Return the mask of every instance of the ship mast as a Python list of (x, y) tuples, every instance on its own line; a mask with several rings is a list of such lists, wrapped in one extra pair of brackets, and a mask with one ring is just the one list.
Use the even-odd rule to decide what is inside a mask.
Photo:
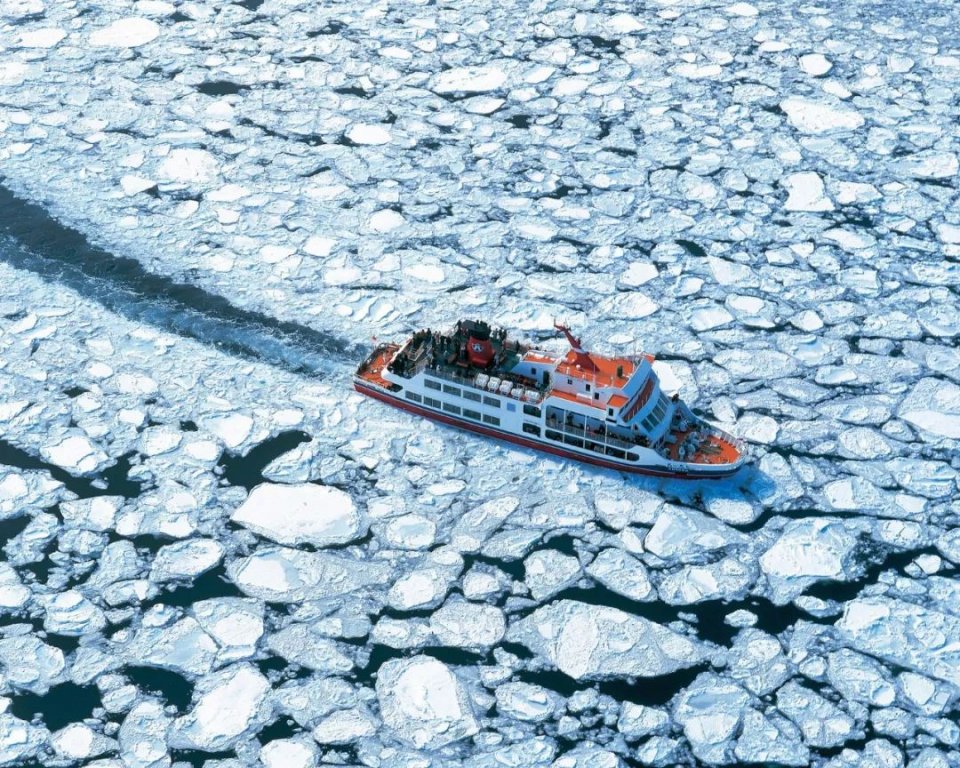
[(562, 323), (554, 322), (554, 327), (558, 330), (564, 333), (576, 357), (576, 362), (582, 369), (596, 371), (596, 365), (592, 360), (587, 352), (581, 347), (581, 340), (573, 335), (569, 327)]

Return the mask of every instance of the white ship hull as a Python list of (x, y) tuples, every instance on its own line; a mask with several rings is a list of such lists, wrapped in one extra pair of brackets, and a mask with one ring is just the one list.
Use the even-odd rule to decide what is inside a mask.
[(452, 426), (558, 456), (629, 473), (691, 479), (730, 476), (744, 464), (745, 456), (734, 438), (702, 422), (697, 423), (715, 432), (717, 437), (738, 446), (738, 458), (735, 462), (710, 464), (670, 460), (653, 449), (611, 437), (605, 429), (599, 433), (547, 421), (547, 414), (554, 398), (548, 397), (535, 402), (525, 399), (521, 389), (504, 387), (493, 390), (477, 387), (474, 376), (460, 379), (426, 369), (411, 377), (399, 377), (384, 371), (380, 382), (358, 375), (354, 379), (355, 389), (361, 393), (412, 413)]

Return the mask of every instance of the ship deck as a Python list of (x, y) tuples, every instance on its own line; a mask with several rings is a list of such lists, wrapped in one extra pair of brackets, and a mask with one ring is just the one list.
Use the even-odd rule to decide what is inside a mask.
[(360, 367), (357, 372), (357, 376), (366, 381), (386, 389), (391, 389), (393, 385), (382, 376), (383, 371), (399, 348), (398, 344), (386, 344), (376, 348), (371, 355)]
[(707, 435), (694, 452), (686, 457), (681, 457), (681, 447), (689, 436), (697, 430), (695, 425), (684, 431), (674, 431), (669, 434), (675, 439), (667, 444), (667, 457), (673, 460), (696, 464), (721, 465), (735, 463), (741, 456), (740, 450), (731, 442), (716, 434)]
[(605, 411), (605, 404), (597, 400), (585, 397), (581, 397), (574, 393), (562, 391), (555, 389), (551, 389), (545, 394), (550, 397), (555, 397), (585, 406), (597, 409), (601, 411)]

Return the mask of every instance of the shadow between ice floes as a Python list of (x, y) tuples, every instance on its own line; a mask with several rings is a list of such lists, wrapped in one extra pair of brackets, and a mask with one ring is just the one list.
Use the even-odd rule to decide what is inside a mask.
[(57, 466), (27, 452), (0, 438), (0, 464), (24, 470), (44, 470), (80, 498), (87, 498), (103, 495), (118, 495), (127, 498), (135, 498), (141, 494), (144, 482), (130, 479), (129, 474), (135, 452), (131, 452), (122, 456), (111, 466), (101, 472), (95, 477), (78, 477)]
[(83, 234), (59, 222), (40, 205), (23, 200), (6, 187), (0, 176), (0, 259), (16, 268), (33, 272), (45, 279), (63, 285), (129, 319), (208, 344), (230, 354), (271, 364), (292, 372), (322, 375), (345, 361), (360, 357), (362, 351), (339, 337), (299, 323), (279, 320), (263, 313), (238, 307), (223, 297), (196, 286), (147, 270), (137, 259), (113, 254), (90, 243)]
[(242, 487), (249, 491), (264, 481), (263, 472), (272, 461), (302, 444), (313, 440), (309, 434), (301, 430), (288, 430), (280, 433), (263, 441), (244, 454), (224, 452), (218, 464), (224, 478), (230, 485)]
[(93, 716), (93, 710), (101, 704), (101, 698), (98, 689), (92, 685), (81, 686), (71, 682), (65, 682), (51, 688), (43, 695), (25, 691), (12, 694), (9, 712), (22, 720), (30, 721), (38, 714), (46, 727), (52, 731), (58, 730), (73, 722), (78, 722)]

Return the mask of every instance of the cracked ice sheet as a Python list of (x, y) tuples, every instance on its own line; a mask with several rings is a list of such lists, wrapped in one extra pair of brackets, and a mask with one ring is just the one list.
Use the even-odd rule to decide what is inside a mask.
[[(890, 201), (873, 227), (924, 254), (928, 238), (914, 224), (943, 209), (915, 194), (927, 179), (949, 182), (957, 164), (934, 95), (952, 81), (952, 59), (913, 46), (908, 33), (876, 25), (864, 39), (854, 6), (832, 20), (828, 50), (819, 23), (802, 14), (774, 20), (759, 6), (755, 14), (707, 13), (692, 3), (658, 13), (597, 12), (581, 17), (560, 7), (540, 30), (538, 19), (499, 11), (473, 31), (471, 9), (459, 9), (434, 20), (416, 11), (363, 16), (347, 4), (333, 4), (320, 16), (302, 2), (272, 2), (252, 10), (232, 5), (203, 11), (192, 6), (181, 20), (165, 3), (146, 4), (134, 15), (104, 7), (82, 17), (72, 8), (50, 7), (41, 20), (22, 8), (6, 21), (15, 47), (0, 84), (16, 89), (5, 130), (4, 163), (11, 184), (52, 201), (72, 222), (160, 270), (181, 274), (188, 265), (205, 285), (244, 305), (319, 322), (319, 307), (332, 307), (356, 340), (369, 338), (368, 325), (391, 331), (411, 322), (433, 326), (464, 298), (443, 298), (443, 289), (464, 284), (473, 306), (490, 302), (503, 287), (519, 293), (505, 309), (516, 322), (542, 328), (550, 312), (531, 312), (530, 298), (564, 304), (569, 271), (577, 275), (578, 287), (608, 308), (591, 322), (617, 326), (638, 310), (610, 292), (616, 282), (643, 287), (645, 301), (664, 317), (648, 333), (665, 342), (678, 328), (670, 281), (684, 273), (708, 276), (696, 259), (660, 247), (653, 272), (639, 269), (647, 259), (617, 232), (655, 244), (671, 233), (693, 240), (753, 242), (758, 256), (784, 242), (768, 214), (785, 203), (774, 186), (783, 174), (817, 173), (827, 205)], [(787, 290), (760, 288), (773, 305), (798, 305), (821, 258), (844, 258), (841, 248), (824, 238), (812, 264), (806, 254), (768, 256), (759, 261)], [(918, 102), (914, 120), (887, 126), (885, 118), (918, 78), (932, 98)], [(754, 119), (744, 138), (703, 133), (702, 124), (723, 125), (728, 108)], [(239, 35), (212, 58), (200, 42), (206, 32), (240, 30), (255, 21), (255, 33)], [(670, 31), (678, 17), (687, 27), (683, 43), (660, 52), (646, 42)], [(846, 71), (847, 44), (866, 51), (868, 72)], [(253, 64), (261, 48), (282, 37), (285, 53), (263, 66)], [(751, 44), (761, 28), (756, 61), (734, 62), (726, 52)], [(506, 236), (514, 240), (516, 256), (505, 274), (496, 249)], [(131, 104), (123, 89), (126, 82), (140, 82), (151, 99)], [(88, 84), (81, 98), (62, 99), (63, 86), (80, 78)], [(816, 234), (825, 230), (816, 216), (797, 216), (798, 229)], [(95, 154), (104, 171), (88, 180), (76, 173)], [(660, 104), (663, 81), (683, 98), (679, 107)], [(512, 30), (509, 46), (491, 46), (503, 24)], [(81, 183), (96, 193), (100, 204), (87, 211)], [(733, 88), (727, 103), (710, 98), (717, 87)], [(852, 170), (866, 189), (853, 190), (843, 174)], [(907, 145), (907, 157), (890, 157), (898, 139)], [(358, 31), (377, 49), (357, 44), (347, 30)], [(744, 67), (757, 76), (748, 86), (737, 79)], [(446, 204), (465, 182), (473, 192)], [(869, 103), (851, 103), (852, 93), (871, 95)], [(879, 307), (895, 296), (863, 297)], [(719, 300), (707, 279), (703, 298)], [(84, 76), (93, 68), (106, 74), (93, 82)], [(902, 187), (883, 188), (892, 175)], [(953, 230), (939, 228), (947, 246)]]
[(922, 672), (960, 687), (960, 651), (956, 639), (960, 630), (960, 620), (943, 612), (892, 599), (867, 597), (849, 603), (838, 626), (843, 637), (859, 650)]
[[(574, 525), (580, 528), (595, 515), (600, 515), (583, 504), (573, 505), (566, 503), (566, 495), (551, 487), (551, 473), (557, 474), (564, 465), (544, 459), (527, 457), (487, 444), (479, 444), (478, 449), (483, 453), (485, 462), (494, 465), (508, 455), (537, 464), (545, 474), (543, 483), (538, 485), (540, 492), (561, 505), (562, 514), (547, 518), (525, 509), (518, 511), (518, 500), (511, 495), (498, 495), (508, 491), (512, 486), (506, 479), (481, 476), (471, 477), (480, 493), (492, 497), (488, 504), (472, 506), (468, 514), (459, 514), (455, 503), (456, 495), (451, 495), (451, 487), (458, 493), (467, 485), (458, 479), (465, 476), (455, 464), (448, 462), (447, 451), (460, 451), (462, 444), (445, 432), (428, 427), (417, 440), (409, 443), (399, 460), (415, 459), (437, 467), (448, 479), (444, 482), (432, 482), (428, 487), (433, 490), (425, 490), (416, 475), (406, 477), (402, 483), (394, 472), (388, 470), (392, 462), (399, 461), (388, 451), (375, 451), (371, 445), (350, 440), (340, 448), (358, 458), (376, 456), (375, 466), (380, 466), (383, 475), (384, 489), (393, 494), (388, 502), (367, 503), (369, 514), (375, 520), (385, 515), (389, 521), (392, 515), (407, 516), (410, 509), (418, 508), (428, 510), (431, 518), (439, 524), (433, 535), (443, 541), (450, 539), (460, 548), (469, 551), (484, 548), (485, 542), (490, 541), (500, 533), (521, 532), (525, 526), (540, 526), (542, 532), (558, 525)], [(725, 525), (678, 503), (671, 505), (645, 505), (640, 509), (615, 510), (605, 500), (604, 515), (624, 515), (618, 525), (624, 529), (619, 540), (595, 538), (598, 551), (610, 551), (610, 545), (628, 548), (632, 556), (646, 558), (654, 569), (696, 560), (708, 553), (732, 548), (743, 548), (750, 538), (738, 534), (735, 525)], [(223, 365), (228, 371), (233, 365), (232, 361), (217, 362), (216, 356), (205, 352), (201, 346), (172, 339), (168, 340), (161, 336), (159, 346), (156, 341), (150, 349), (155, 356), (158, 348), (164, 351), (162, 355), (149, 360), (149, 370), (153, 373), (152, 384), (147, 384), (144, 379), (147, 374), (147, 363), (142, 363), (140, 368), (134, 367), (122, 373), (123, 378), (114, 395), (107, 385), (114, 374), (101, 378), (83, 379), (98, 384), (93, 390), (101, 401), (99, 408), (90, 410), (85, 399), (70, 412), (81, 415), (124, 408), (132, 410), (131, 406), (138, 404), (141, 409), (178, 423), (184, 414), (197, 418), (200, 426), (199, 434), (203, 440), (219, 446), (213, 456), (227, 448), (219, 432), (224, 416), (222, 409), (214, 419), (203, 418), (188, 410), (181, 413), (182, 408), (200, 408), (203, 415), (204, 402), (197, 396), (198, 406), (182, 396), (177, 405), (161, 401), (148, 406), (145, 401), (163, 393), (169, 377), (182, 377), (187, 367), (178, 364), (181, 346), (185, 344), (193, 356), (199, 355), (207, 365)], [(74, 370), (92, 370), (95, 375), (107, 373), (98, 365), (108, 365), (106, 358), (98, 359), (97, 353), (102, 355), (104, 350), (115, 348), (141, 338), (155, 338), (150, 331), (121, 323), (101, 330), (103, 338), (95, 335), (93, 343), (76, 344), (73, 340), (62, 346), (57, 341), (69, 326), (61, 322), (52, 335), (45, 331), (45, 338), (54, 343), (52, 348), (44, 351), (39, 359), (48, 366), (55, 380), (75, 382)], [(65, 517), (80, 529), (96, 531), (118, 528), (124, 531), (134, 531), (145, 525), (146, 510), (137, 511), (126, 508), (122, 499), (117, 502), (108, 502), (77, 506), (67, 506)], [(191, 486), (203, 486), (203, 479), (213, 466), (204, 451), (190, 452), (195, 433), (182, 432), (184, 442), (178, 443), (174, 451), (157, 453), (149, 457), (148, 465), (162, 477), (182, 469), (184, 457), (200, 461), (200, 465), (191, 470)], [(154, 634), (140, 630), (134, 646), (144, 649), (134, 654), (136, 658), (163, 666), (171, 658), (169, 653), (163, 651), (163, 643), (157, 644), (157, 638), (165, 635), (172, 640), (180, 636), (176, 614), (167, 612), (150, 620), (160, 629)], [(339, 564), (345, 563), (344, 556), (303, 553), (297, 556), (304, 561), (305, 566), (295, 559), (295, 579), (283, 582), (294, 591), (282, 595), (283, 599), (306, 597), (308, 593), (299, 591), (305, 585), (326, 583), (324, 563), (331, 557)], [(217, 651), (216, 644), (198, 635), (195, 624), (185, 636), (193, 638), (188, 644), (192, 648), (203, 652), (175, 658), (174, 668), (186, 675), (202, 675), (201, 680), (207, 679), (211, 661)], [(625, 667), (620, 661), (585, 662), (594, 672), (587, 673), (603, 676), (649, 672), (654, 670), (649, 657), (638, 651), (637, 657)], [(126, 579), (138, 574), (137, 565), (124, 559), (105, 558), (101, 566), (99, 581), (127, 574)], [(386, 533), (388, 528), (374, 525), (373, 532), (384, 530), (385, 541), (405, 552), (414, 552), (409, 557), (418, 557), (415, 546), (406, 546), (404, 529), (392, 528), (390, 535)], [(756, 558), (776, 543), (779, 532), (762, 530), (747, 550)], [(337, 595), (343, 588), (350, 592), (354, 584), (338, 566), (331, 578), (336, 587), (333, 593), (326, 593), (313, 588), (309, 592), (310, 597), (322, 597), (330, 594)], [(565, 471), (568, 481), (571, 476), (584, 488), (601, 488), (600, 478), (579, 468), (572, 468), (572, 475), (569, 469)], [(103, 321), (96, 309), (79, 302), (71, 307), (71, 311), (95, 326)], [(40, 323), (40, 328), (52, 328), (57, 318), (66, 317), (63, 306), (59, 306), (55, 311), (42, 311), (38, 317), (47, 318)], [(299, 518), (292, 521), (289, 529), (271, 529), (271, 536), (290, 536), (292, 541), (303, 532)], [(653, 526), (648, 545), (653, 552), (644, 552), (643, 535), (631, 539), (630, 535), (633, 530), (644, 531), (628, 524), (628, 520), (639, 526)], [(286, 551), (263, 542), (256, 551), (269, 562), (275, 552)], [(457, 630), (451, 644), (469, 646), (474, 644), (465, 630)], [(124, 592), (111, 586), (112, 591), (106, 599), (113, 601), (128, 599), (136, 590)], [(359, 586), (368, 579), (383, 580), (383, 573), (369, 574), (371, 566), (375, 570), (378, 566), (367, 562), (363, 581), (355, 583)], [(403, 430), (403, 417), (395, 417), (387, 411), (388, 418), (394, 419), (387, 425), (387, 430)], [(232, 498), (232, 506), (239, 510), (247, 494), (231, 492), (224, 498)], [(275, 425), (290, 424), (289, 411), (279, 411), (274, 418)], [(257, 419), (253, 418), (253, 425), (246, 428), (250, 435), (250, 443), (263, 434), (257, 426)], [(328, 734), (353, 732), (335, 729), (332, 722), (323, 733), (323, 738), (341, 738)], [(242, 568), (244, 563), (249, 561), (234, 555), (227, 555), (232, 567)], [(568, 668), (578, 675), (581, 668), (575, 658), (564, 658), (563, 664), (575, 664)], [(314, 426), (315, 439), (325, 441), (326, 427)], [(804, 575), (819, 578), (830, 576), (833, 572), (816, 570)], [(239, 653), (239, 658), (249, 658), (250, 650), (245, 651), (242, 642), (234, 653)], [(156, 646), (162, 650), (154, 660), (145, 650)], [(137, 444), (134, 431), (126, 443), (120, 443), (116, 448)], [(419, 527), (413, 526), (411, 541), (419, 541)], [(398, 567), (398, 572), (410, 568), (410, 573), (416, 573), (416, 564)], [(198, 517), (194, 523), (187, 514), (189, 525), (202, 526), (204, 522)], [(276, 380), (276, 373), (264, 371), (263, 376), (272, 381)], [(252, 729), (259, 720), (252, 713), (248, 722)], [(95, 429), (97, 422), (91, 422), (88, 415), (83, 425)], [(605, 493), (609, 493), (611, 486), (607, 479), (601, 485)], [(190, 572), (182, 569), (171, 571), (168, 563), (163, 567), (168, 573)], [(218, 431), (205, 436), (205, 428), (209, 424)], [(80, 360), (68, 357), (79, 353), (70, 350), (71, 346), (80, 350)], [(360, 714), (350, 722), (366, 722)], [(190, 536), (184, 543), (204, 540)], [(635, 599), (643, 599), (647, 592), (641, 590)], [(165, 355), (169, 357), (169, 367), (161, 363)], [(419, 495), (409, 496), (409, 489), (417, 489)], [(57, 292), (57, 301), (63, 304), (63, 294)], [(196, 531), (209, 536), (213, 529)], [(261, 596), (275, 599), (276, 594), (272, 592)], [(791, 754), (802, 753), (801, 747), (795, 747)], [(496, 632), (491, 638), (484, 643), (496, 642)], [(864, 526), (858, 525), (851, 528), (851, 532), (859, 530)], [(246, 581), (241, 577), (237, 580), (242, 588)], [(524, 549), (516, 550), (516, 557), (521, 557)], [(275, 580), (270, 585), (275, 588), (281, 583)], [(214, 636), (214, 628), (204, 629)], [(693, 656), (683, 662), (687, 664), (693, 661)], [(270, 641), (266, 640), (263, 647), (270, 647)], [(296, 385), (298, 380), (291, 378), (292, 385)], [(252, 545), (256, 540), (251, 538), (247, 542)], [(43, 302), (33, 302), (42, 308)], [(39, 390), (24, 390), (33, 394)], [(255, 408), (249, 412), (257, 416)], [(117, 397), (115, 406), (111, 397)], [(437, 616), (446, 615), (438, 610)], [(350, 508), (337, 506), (337, 510)], [(228, 570), (228, 574), (241, 572)], [(225, 641), (217, 638), (217, 644)], [(213, 744), (214, 740), (202, 742)], [(350, 418), (359, 418), (351, 413)], [(788, 727), (780, 724), (781, 730)], [(444, 632), (450, 628), (445, 624)], [(563, 555), (566, 560), (574, 559)], [(460, 636), (469, 638), (461, 641)], [(449, 583), (442, 588), (449, 589)], [(371, 418), (381, 414), (371, 414)], [(314, 567), (314, 559), (319, 566)], [(198, 699), (198, 707), (203, 699)], [(330, 642), (325, 639), (319, 643)], [(184, 564), (189, 567), (189, 560)]]
[[(543, 575), (523, 585), (524, 564), (563, 563), (562, 590), (588, 590), (598, 581), (626, 599), (626, 616), (667, 599), (691, 607), (669, 630), (709, 634), (713, 615), (694, 613), (701, 595), (736, 596), (728, 611), (753, 607), (762, 626), (768, 575), (750, 585), (764, 553), (789, 548), (788, 518), (839, 518), (840, 530), (769, 570), (783, 599), (860, 574), (849, 539), (864, 530), (860, 514), (884, 519), (867, 551), (904, 553), (917, 562), (890, 568), (914, 590), (945, 564), (926, 550), (956, 554), (944, 538), (956, 485), (955, 385), (960, 380), (955, 295), (957, 249), (955, 51), (922, 4), (905, 20), (857, 3), (830, 10), (742, 2), (715, 8), (683, 2), (646, 9), (552, 7), (542, 14), (469, 6), (427, 16), (415, 5), (362, 15), (348, 7), (266, 2), (258, 8), (140, 3), (128, 11), (18, 0), (0, 9), (0, 151), (7, 185), (50, 203), (56, 214), (118, 253), (199, 283), (241, 305), (311, 323), (357, 341), (449, 322), (469, 308), (527, 332), (544, 331), (558, 314), (581, 326), (588, 342), (626, 351), (636, 343), (666, 357), (682, 392), (758, 446), (758, 472), (711, 490), (706, 503), (680, 484), (632, 482), (435, 429), (342, 393), (351, 359), (332, 383), (298, 379), (121, 321), (23, 274), (4, 271), (2, 435), (69, 473), (97, 478), (101, 464), (134, 449), (144, 494), (97, 510), (36, 514), (74, 496), (45, 471), (8, 473), (0, 483), (5, 520), (25, 510), (32, 521), (8, 548), (14, 573), (2, 575), (6, 609), (53, 607), (50, 626), (84, 634), (82, 652), (58, 660), (56, 645), (30, 646), (42, 670), (11, 693), (72, 679), (94, 681), (120, 718), (119, 753), (163, 758), (171, 716), (122, 679), (100, 634), (98, 612), (52, 602), (53, 593), (79, 589), (135, 648), (158, 636), (199, 638), (189, 612), (212, 641), (192, 644), (203, 653), (174, 657), (183, 673), (255, 657), (274, 638), (319, 638), (362, 668), (371, 617), (405, 623), (411, 649), (437, 642), (483, 649), (500, 634), (492, 616), (470, 632), (460, 617), (460, 596), (525, 612), (555, 598)], [(319, 479), (348, 489), (371, 525), (336, 527), (348, 562), (390, 562), (384, 583), (338, 595), (318, 591), (280, 625), (275, 607), (229, 589), (235, 565), (278, 550), (258, 537), (329, 542), (330, 533), (269, 522), (247, 532), (224, 527), (249, 496), (213, 471), (224, 450), (243, 452), (289, 427), (314, 437), (301, 453), (278, 460), (300, 482)], [(731, 643), (753, 688), (781, 696), (798, 724), (750, 699), (738, 741), (716, 744), (716, 754), (800, 764), (823, 735), (793, 706), (809, 680), (829, 679), (830, 660), (798, 640), (814, 631), (784, 612), (789, 625), (764, 642)], [(496, 747), (481, 734), (437, 747), (516, 765), (550, 764), (559, 736), (613, 744), (626, 703), (595, 694), (561, 697), (535, 736), (518, 716), (490, 726), (514, 742)], [(472, 730), (505, 680), (539, 670), (497, 648), (477, 672), (471, 658), (441, 675), (460, 714), (450, 720), (399, 696), (400, 728), (413, 724), (426, 746)], [(354, 698), (317, 687), (283, 698), (313, 732), (261, 754), (316, 759), (318, 746), (368, 733), (374, 690), (333, 678), (354, 692)], [(227, 567), (205, 572), (236, 600), (249, 601), (242, 628), (225, 627), (196, 605), (152, 612), (144, 606), (166, 595), (149, 574), (171, 576), (171, 587), (211, 559), (178, 557), (215, 538)], [(873, 719), (890, 733), (907, 733), (916, 719), (949, 750), (951, 699), (935, 677), (885, 671), (900, 692)], [(654, 724), (635, 756), (648, 764), (681, 762), (692, 744), (712, 755), (714, 744)], [(10, 753), (28, 760), (45, 746), (46, 731), (6, 719)], [(244, 762), (261, 717), (252, 705), (241, 712), (236, 747)], [(913, 669), (936, 671), (937, 649), (927, 638), (910, 646)], [(386, 593), (395, 588), (415, 610), (411, 617), (377, 617)], [(206, 674), (178, 718), (197, 712), (218, 680)], [(617, 759), (592, 747), (561, 756), (563, 766)], [(436, 565), (424, 551), (449, 545), (471, 562)], [(293, 569), (305, 585), (321, 583), (318, 553)], [(827, 616), (844, 610), (800, 594), (793, 606)], [(692, 722), (729, 722), (725, 695)], [(637, 562), (650, 579), (612, 578), (608, 566)], [(138, 544), (151, 536), (184, 541), (162, 556)], [(937, 587), (922, 610), (947, 615), (946, 589)], [(667, 491), (671, 508), (631, 502), (656, 490)], [(713, 514), (729, 529), (680, 533)], [(30, 577), (35, 564), (54, 564), (44, 584)], [(654, 708), (644, 722), (660, 723), (673, 709)], [(711, 691), (733, 691), (723, 669)], [(787, 746), (774, 756), (763, 745), (780, 737)], [(625, 501), (613, 513), (597, 492)], [(882, 753), (876, 740), (849, 752)], [(5, 640), (34, 632), (22, 623)], [(937, 12), (956, 28), (953, 7)], [(737, 579), (723, 566), (744, 563)]]

